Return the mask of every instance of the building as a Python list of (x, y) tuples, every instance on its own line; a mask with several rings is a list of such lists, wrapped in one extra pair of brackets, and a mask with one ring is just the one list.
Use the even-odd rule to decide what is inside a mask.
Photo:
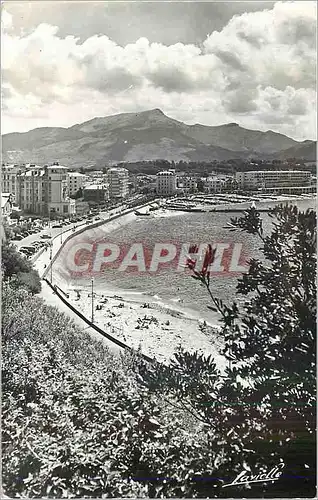
[(216, 175), (208, 177), (204, 180), (204, 191), (207, 193), (216, 193), (232, 191), (236, 186), (236, 182), (233, 176), (223, 175)]
[(107, 174), (107, 180), (109, 184), (109, 195), (111, 199), (119, 199), (117, 200), (123, 199), (127, 197), (129, 193), (129, 171), (124, 168), (115, 167), (108, 169)]
[(237, 172), (236, 175), (236, 179), (239, 189), (252, 190), (283, 188), (303, 187), (310, 186), (311, 182), (311, 174), (309, 171), (289, 170), (272, 170), (268, 171), (259, 171)]
[(10, 216), (10, 215), (12, 212), (13, 198), (11, 193), (1, 193), (1, 214), (3, 218)]
[(205, 182), (205, 192), (210, 193), (219, 193), (225, 190), (226, 181), (224, 179), (217, 177), (208, 177)]
[(60, 214), (75, 214), (75, 201), (69, 198), (68, 187), (68, 171), (67, 167), (61, 166), (57, 163), (56, 163), (51, 166), (44, 166), (44, 188), (45, 201), (47, 204), (47, 208), (48, 212), (56, 212)]
[(22, 167), (16, 164), (6, 165), (8, 164), (2, 164), (1, 173), (1, 188), (4, 193), (10, 193), (14, 202), (17, 196), (17, 180), (16, 182), (17, 175), (22, 169), (25, 170), (25, 167)]
[(109, 192), (108, 185), (106, 184), (95, 184), (87, 186), (83, 189), (83, 197), (86, 202), (104, 203), (109, 200)]
[(63, 215), (75, 213), (75, 201), (69, 199), (68, 192), (67, 168), (56, 164), (42, 168), (35, 166), (24, 172), (20, 171), (17, 176), (17, 195), (16, 202), (23, 211), (45, 215), (54, 212)]
[(90, 170), (92, 171), (87, 171), (86, 175), (87, 180), (87, 184), (104, 184), (107, 180), (107, 176), (100, 170)]
[(184, 176), (178, 176), (176, 179), (176, 183), (177, 189), (181, 190), (184, 192), (188, 192), (193, 193), (197, 191), (197, 178), (195, 177), (191, 177), (183, 175)]
[(68, 183), (68, 192), (69, 196), (74, 196), (79, 190), (83, 188), (88, 178), (87, 176), (78, 172), (69, 172), (68, 175), (67, 179)]
[(175, 171), (171, 170), (167, 170), (169, 171), (164, 171), (158, 172), (156, 180), (156, 192), (158, 195), (165, 196), (171, 196), (175, 194), (176, 192), (176, 176)]
[(44, 206), (44, 181), (43, 179), (44, 171), (41, 167), (35, 166), (31, 169), (26, 171), (19, 171), (16, 178), (17, 186), (16, 204), (24, 211), (32, 213), (45, 213)]

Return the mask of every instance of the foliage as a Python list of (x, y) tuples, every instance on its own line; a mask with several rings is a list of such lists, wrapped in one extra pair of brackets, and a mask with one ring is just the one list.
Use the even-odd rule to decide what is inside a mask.
[[(275, 491), (284, 496), (313, 496), (315, 492), (315, 437), (316, 415), (315, 397), (316, 308), (316, 217), (314, 211), (299, 212), (296, 206), (278, 206), (272, 211), (273, 229), (270, 235), (264, 235), (260, 214), (254, 209), (248, 210), (243, 217), (231, 221), (230, 229), (239, 229), (258, 236), (263, 244), (264, 261), (251, 259), (249, 271), (238, 281), (237, 292), (247, 297), (240, 309), (237, 304), (226, 305), (213, 294), (208, 268), (204, 263), (200, 272), (195, 268), (193, 260), (189, 259), (188, 267), (193, 270), (195, 279), (206, 288), (212, 302), (211, 309), (219, 311), (223, 325), (223, 334), (225, 341), (224, 355), (230, 364), (224, 373), (219, 373), (212, 359), (184, 352), (178, 352), (169, 367), (151, 366), (140, 363), (138, 367), (142, 383), (152, 393), (169, 395), (180, 401), (213, 431), (216, 442), (223, 443), (227, 471), (236, 472), (238, 463), (233, 463), (234, 456), (238, 459), (241, 471), (243, 466), (250, 467), (254, 473), (259, 473), (281, 462), (285, 464), (283, 477), (273, 485), (264, 483), (262, 493), (275, 496)], [(249, 492), (244, 491), (244, 495), (258, 496), (259, 486), (252, 485)], [(240, 495), (240, 487), (232, 488), (229, 494)], [(211, 261), (211, 247), (204, 260)]]
[(202, 180), (200, 180), (202, 179), (198, 180), (197, 184), (197, 188), (198, 192), (204, 192), (204, 184)]
[(134, 372), (139, 356), (114, 356), (103, 345), (77, 329), (71, 320), (21, 289), (15, 290), (5, 281), (3, 293), (3, 365), (2, 380), (3, 402), (3, 481), (5, 493), (10, 496), (35, 497), (162, 497), (197, 496), (203, 487), (202, 481), (194, 481), (193, 477), (211, 475), (218, 456), (217, 447), (213, 446), (211, 435), (196, 427), (194, 420), (182, 407), (176, 408), (138, 385)]
[[(228, 369), (221, 371), (210, 356), (179, 350), (169, 365), (145, 363), (138, 353), (119, 356), (81, 330), (67, 317), (30, 294), (15, 281), (19, 267), (11, 258), (13, 250), (7, 249), (7, 274), (3, 287), (2, 333), (3, 343), (2, 391), (3, 395), (3, 481), (5, 493), (12, 497), (58, 498), (101, 497), (146, 497), (150, 498), (197, 497), (203, 498), (248, 497), (306, 497), (314, 495), (315, 447), (315, 302), (315, 216), (313, 212), (300, 213), (296, 208), (281, 207), (273, 212), (273, 233), (264, 235), (261, 219), (256, 211), (250, 210), (242, 218), (232, 221), (231, 229), (247, 231), (262, 239), (265, 261), (252, 261), (248, 273), (238, 282), (238, 292), (247, 298), (243, 306), (223, 304), (214, 294), (208, 267), (215, 258), (210, 246), (199, 271), (190, 258), (188, 264), (198, 284), (206, 287), (214, 308), (220, 312), (225, 343), (224, 354), (229, 363)], [(227, 488), (221, 487), (248, 466), (255, 473), (266, 472), (281, 461), (285, 463), (285, 476), (275, 483), (263, 483)]]
[(8, 240), (14, 239), (15, 233), (12, 228), (8, 225), (6, 224), (2, 224), (2, 226), (4, 230), (5, 239)]
[(25, 273), (31, 271), (32, 265), (27, 259), (20, 254), (12, 244), (6, 243), (2, 245), (1, 259), (2, 261), (2, 269), (4, 273), (4, 278), (9, 278), (21, 272)]
[(83, 189), (81, 188), (79, 188), (74, 194), (70, 196), (70, 198), (77, 199), (81, 199), (83, 196)]
[(32, 268), (32, 263), (19, 253), (13, 245), (7, 242), (2, 243), (1, 256), (1, 266), (4, 280), (8, 279), (11, 280), (11, 286), (16, 288), (23, 287), (33, 294), (41, 292), (41, 284), (38, 272)]
[(10, 215), (10, 218), (13, 219), (19, 220), (21, 216), (21, 213), (17, 211), (12, 211)]

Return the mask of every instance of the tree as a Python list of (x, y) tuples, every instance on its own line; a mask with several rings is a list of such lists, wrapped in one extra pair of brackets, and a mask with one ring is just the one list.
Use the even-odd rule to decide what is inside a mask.
[[(260, 238), (265, 260), (251, 259), (249, 270), (238, 282), (237, 291), (247, 299), (240, 308), (236, 303), (227, 306), (215, 296), (208, 268), (214, 258), (212, 247), (208, 248), (201, 270), (197, 270), (195, 262), (189, 259), (188, 264), (196, 281), (207, 290), (212, 304), (209, 308), (220, 313), (224, 340), (224, 355), (229, 364), (224, 373), (219, 372), (212, 358), (180, 351), (168, 366), (157, 365), (153, 366), (140, 362), (138, 367), (142, 383), (153, 393), (174, 397), (175, 402), (184, 406), (214, 435), (214, 443), (221, 444), (219, 465), (215, 466), (213, 476), (220, 478), (241, 472), (246, 464), (255, 474), (267, 471), (280, 462), (284, 463), (284, 474), (274, 485), (266, 483), (219, 490), (216, 496), (241, 496), (268, 496), (315, 496), (316, 446), (315, 431), (316, 423), (315, 390), (316, 369), (316, 284), (315, 280), (316, 258), (316, 215), (311, 209), (301, 213), (296, 206), (278, 206), (272, 211), (273, 229), (271, 234), (265, 236), (260, 215), (253, 207), (242, 217), (231, 221), (230, 230), (243, 230)], [(211, 492), (202, 485), (201, 494)]]
[(21, 216), (21, 213), (17, 211), (12, 211), (10, 215), (11, 220), (12, 219), (16, 219), (18, 222)]
[(7, 242), (2, 243), (1, 260), (1, 266), (4, 280), (11, 280), (12, 286), (16, 288), (23, 287), (33, 294), (35, 293), (39, 293), (41, 289), (41, 285), (40, 278), (37, 271), (32, 268), (32, 264), (16, 250), (14, 246)]
[(84, 189), (80, 188), (71, 196), (69, 196), (73, 199), (79, 199), (83, 197), (83, 190)]

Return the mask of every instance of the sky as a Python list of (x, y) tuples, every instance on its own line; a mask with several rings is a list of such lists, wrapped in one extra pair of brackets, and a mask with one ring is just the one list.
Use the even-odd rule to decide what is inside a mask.
[(150, 2), (140, 0), (136, 2), (111, 1), (107, 2), (43, 2), (3, 2), (1, 15), (2, 103), (1, 133), (22, 132), (39, 127), (57, 126), (66, 127), (100, 116), (158, 108), (170, 117), (191, 124), (218, 125), (235, 122), (243, 127), (265, 131), (271, 130), (285, 134), (297, 140), (316, 139), (316, 1), (255, 2)]

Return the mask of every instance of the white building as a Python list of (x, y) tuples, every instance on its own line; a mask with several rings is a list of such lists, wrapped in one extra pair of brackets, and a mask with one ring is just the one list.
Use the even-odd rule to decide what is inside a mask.
[(70, 200), (68, 193), (67, 168), (56, 164), (43, 167), (36, 167), (29, 169), (25, 172), (20, 172), (17, 176), (17, 195), (16, 202), (22, 210), (32, 213), (47, 214), (51, 212), (55, 212), (63, 215), (75, 213), (75, 200)]
[(25, 171), (25, 168), (15, 164), (8, 165), (4, 163), (1, 168), (1, 186), (2, 192), (11, 193), (13, 201), (15, 201), (17, 194), (17, 175), (23, 168)]
[(129, 188), (128, 184), (129, 180), (129, 171), (124, 168), (118, 168), (114, 167), (107, 170), (107, 179), (109, 186), (109, 193), (110, 199), (123, 199), (127, 197), (129, 193)]
[(309, 171), (283, 170), (271, 170), (269, 171), (259, 171), (237, 172), (236, 175), (236, 180), (240, 189), (255, 190), (259, 189), (293, 187), (302, 187), (309, 186), (311, 182), (311, 174)]
[(86, 182), (88, 178), (89, 177), (85, 175), (78, 172), (69, 172), (68, 175), (68, 192), (69, 196), (73, 196), (80, 190), (78, 189), (83, 189), (84, 185)]
[(176, 192), (176, 176), (175, 171), (169, 170), (170, 171), (166, 171), (158, 172), (156, 180), (156, 193), (159, 195), (166, 196), (170, 196), (175, 194)]

